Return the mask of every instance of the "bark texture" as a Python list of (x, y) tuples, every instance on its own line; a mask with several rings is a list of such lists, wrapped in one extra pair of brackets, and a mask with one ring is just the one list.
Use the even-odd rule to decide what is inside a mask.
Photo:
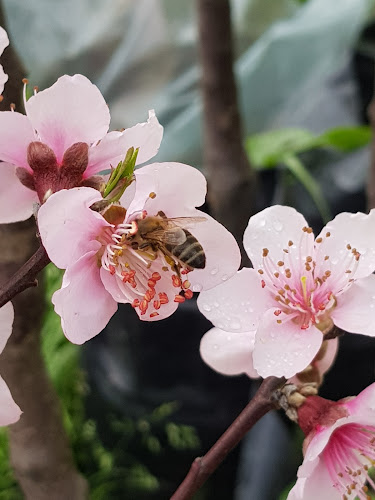
[(208, 179), (208, 200), (214, 216), (233, 233), (241, 247), (243, 234), (250, 216), (254, 213), (255, 183), (255, 173), (251, 168), (244, 149), (233, 67), (233, 42), (231, 28), (229, 0), (197, 0), (199, 27), (199, 47), (202, 70), (203, 117), (204, 121), (204, 164)]

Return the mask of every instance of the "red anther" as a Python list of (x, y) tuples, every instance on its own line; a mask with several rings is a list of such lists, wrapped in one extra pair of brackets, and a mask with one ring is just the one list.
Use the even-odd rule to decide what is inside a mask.
[(193, 293), (192, 290), (188, 289), (189, 290), (185, 290), (184, 294), (185, 298), (189, 300), (190, 299), (193, 297)]
[(169, 301), (167, 294), (164, 292), (160, 292), (159, 295), (160, 302), (163, 306), (163, 304), (167, 304)]
[(264, 280), (261, 280), (261, 284), (262, 288), (265, 288), (266, 284)]
[(154, 312), (150, 314), (150, 318), (152, 318), (157, 316), (160, 314), (158, 312)]
[(156, 284), (156, 281), (152, 280), (154, 279), (149, 279), (148, 281), (148, 285), (150, 288), (154, 288)]
[(158, 310), (159, 309), (161, 304), (159, 300), (154, 300), (153, 304), (154, 308)]
[(109, 265), (109, 271), (111, 275), (114, 275), (116, 271), (115, 266), (111, 265)]
[(184, 297), (180, 295), (176, 295), (174, 299), (174, 302), (181, 303), (183, 303), (185, 301), (185, 297)]
[(190, 288), (191, 284), (188, 280), (186, 280), (182, 283), (182, 287), (187, 290), (188, 289)]
[(142, 220), (146, 218), (148, 214), (146, 210), (143, 210), (141, 214), (140, 219), (142, 219)]
[(161, 275), (157, 272), (153, 272), (155, 273), (152, 273), (151, 279), (155, 281), (157, 281), (161, 279)]
[(129, 270), (129, 275), (130, 277), (134, 277), (136, 273), (136, 271), (134, 270)]
[(174, 287), (181, 288), (181, 282), (180, 278), (176, 275), (172, 275), (172, 283)]
[(128, 281), (130, 285), (134, 288), (136, 288), (136, 283), (134, 279), (135, 278), (129, 278)]
[(148, 289), (145, 294), (144, 297), (149, 303), (153, 298), (154, 298), (155, 294), (156, 293), (154, 289)]
[(131, 229), (129, 230), (129, 234), (132, 235), (136, 234), (138, 230), (138, 226), (136, 222), (137, 221), (132, 221), (131, 224)]
[(279, 316), (282, 312), (279, 308), (278, 310), (275, 310), (274, 313), (275, 316)]
[(321, 312), (322, 311), (325, 309), (325, 304), (323, 303), (319, 305), (318, 308)]
[(140, 302), (139, 307), (139, 308), (141, 312), (141, 314), (145, 314), (146, 310), (147, 312), (148, 305), (148, 301), (145, 299), (144, 299)]
[(139, 299), (134, 299), (134, 300), (131, 305), (132, 305), (133, 309), (134, 308), (138, 307), (140, 303)]
[(305, 330), (309, 328), (309, 324), (302, 324), (301, 327), (302, 330)]

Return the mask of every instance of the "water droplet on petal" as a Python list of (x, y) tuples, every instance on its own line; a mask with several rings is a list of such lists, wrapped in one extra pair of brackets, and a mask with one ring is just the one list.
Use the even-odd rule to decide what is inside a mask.
[(214, 350), (217, 350), (219, 346), (216, 344), (214, 344), (213, 347)]
[(200, 292), (202, 289), (202, 285), (198, 284), (194, 284), (196, 285), (193, 285), (192, 290), (195, 292)]
[(231, 341), (232, 338), (229, 334), (227, 337), (227, 341)]
[(227, 281), (228, 279), (228, 275), (223, 275), (222, 277), (222, 281)]
[(207, 312), (211, 311), (211, 306), (207, 304), (204, 304), (203, 306), (203, 310)]
[(216, 275), (218, 272), (218, 268), (213, 268), (210, 272), (211, 275)]
[(267, 220), (263, 219), (259, 221), (259, 226), (264, 227), (266, 225), (266, 221)]

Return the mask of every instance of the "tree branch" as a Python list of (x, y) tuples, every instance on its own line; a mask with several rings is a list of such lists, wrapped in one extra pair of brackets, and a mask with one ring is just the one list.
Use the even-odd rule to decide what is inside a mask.
[(273, 399), (274, 392), (282, 386), (285, 382), (284, 378), (269, 377), (263, 381), (256, 394), (237, 418), (213, 446), (203, 457), (196, 458), (191, 467), (189, 472), (184, 480), (171, 498), (171, 500), (189, 500), (193, 495), (204, 483), (208, 478), (218, 467), (226, 457), (230, 451), (234, 448), (261, 417), (271, 410), (277, 407), (276, 403)]
[(37, 281), (36, 278), (39, 272), (46, 267), (50, 260), (42, 244), (38, 249), (29, 259), (4, 285), (0, 286), (0, 308), (17, 295), (26, 289), (37, 285)]
[[(249, 218), (254, 212), (255, 182), (255, 173), (251, 168), (243, 146), (240, 114), (238, 108), (236, 87), (233, 69), (233, 54), (229, 0), (197, 0), (199, 27), (199, 46), (202, 68), (202, 82), (204, 129), (204, 163), (209, 183), (208, 200), (214, 216), (232, 232), (241, 246), (244, 231)], [(247, 257), (243, 252), (246, 261)]]

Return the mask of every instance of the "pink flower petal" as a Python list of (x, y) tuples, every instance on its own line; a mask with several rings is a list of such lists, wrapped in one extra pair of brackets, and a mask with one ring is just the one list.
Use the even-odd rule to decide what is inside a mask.
[(225, 282), (236, 273), (240, 265), (241, 257), (238, 245), (232, 234), (222, 225), (207, 214), (198, 210), (191, 211), (191, 217), (204, 217), (206, 221), (193, 224), (187, 228), (199, 242), (203, 248), (206, 258), (206, 265), (204, 269), (196, 269), (188, 275), (191, 286), (193, 291), (207, 290)]
[[(136, 181), (136, 191), (133, 202), (130, 205), (128, 211), (130, 215), (146, 209), (149, 215), (156, 215), (159, 211), (163, 211), (168, 217), (173, 217), (190, 216), (189, 211), (203, 204), (205, 200), (206, 190), (206, 181), (203, 175), (196, 169), (188, 165), (177, 163), (154, 163), (140, 168), (135, 171)], [(149, 197), (150, 193), (156, 193), (154, 198)]]
[(359, 395), (345, 402), (344, 406), (347, 408), (352, 416), (362, 418), (360, 417), (369, 416), (372, 420), (373, 424), (375, 417), (375, 382), (362, 391)]
[(315, 463), (315, 468), (307, 478), (303, 477), (299, 477), (296, 484), (289, 494), (286, 500), (342, 500), (342, 495), (333, 485), (333, 481), (330, 476), (326, 466), (322, 459), (317, 459)]
[[(2, 54), (5, 48), (9, 45), (9, 41), (8, 36), (5, 30), (1, 27), (0, 28), (0, 55)], [(0, 66), (0, 93), (1, 95), (4, 89), (4, 85), (8, 80), (8, 76), (4, 71), (2, 66)]]
[(28, 117), (17, 112), (7, 111), (0, 111), (0, 127), (1, 131), (0, 138), (0, 160), (3, 161), (8, 162), (16, 166), (24, 167), (29, 171), (31, 171), (27, 161), (27, 149), (30, 142), (37, 140), (34, 130)]
[(108, 107), (98, 88), (82, 75), (77, 74), (72, 76), (65, 75), (59, 78), (56, 83), (49, 88), (38, 93), (27, 101), (26, 106), (27, 115), (37, 131), (41, 141), (48, 145), (55, 152), (58, 162), (61, 162), (65, 150), (75, 143), (80, 142), (92, 143), (103, 138), (108, 131), (110, 120)]
[[(270, 309), (263, 315), (256, 333), (254, 352), (253, 358), (255, 368), (262, 377), (274, 376), (290, 378), (297, 373), (300, 372), (308, 366), (317, 353), (322, 343), (322, 334), (316, 327), (312, 326), (304, 330), (287, 315), (282, 314), (275, 316), (276, 309)], [(276, 322), (281, 320), (281, 324)]]
[(12, 303), (8, 301), (4, 306), (0, 308), (0, 353), (2, 352), (12, 332), (13, 323), (14, 317), (14, 311)]
[(28, 219), (33, 213), (33, 205), (39, 202), (36, 192), (29, 189), (22, 185), (16, 174), (16, 166), (6, 163), (0, 163), (0, 223), (8, 223), (22, 221)]
[(81, 187), (57, 192), (50, 196), (45, 204), (40, 207), (38, 214), (38, 225), (43, 244), (51, 260), (56, 266), (64, 269), (73, 263), (82, 255), (96, 246), (96, 250), (100, 249), (100, 244), (96, 239), (101, 230), (109, 225), (101, 215), (89, 208), (93, 203), (102, 199), (99, 192), (91, 188)]
[(109, 133), (102, 139), (98, 145), (90, 148), (89, 153), (89, 165), (84, 175), (85, 179), (103, 170), (109, 169), (111, 165), (115, 168), (119, 162), (124, 159), (127, 151), (130, 147), (139, 148), (137, 159), (137, 164), (144, 163), (156, 155), (159, 149), (163, 134), (163, 128), (159, 123), (155, 115), (154, 111), (149, 111), (149, 117), (147, 121), (136, 125), (121, 132), (114, 131)]
[(250, 377), (255, 378), (260, 377), (253, 366), (252, 354), (253, 352), (255, 332), (229, 333), (218, 328), (213, 328), (206, 333), (202, 338), (200, 345), (200, 353), (203, 360), (212, 368), (216, 371), (225, 375), (235, 375), (245, 373)]
[(0, 376), (0, 426), (4, 426), (12, 424), (19, 420), (22, 413), (19, 407), (14, 401), (12, 397), (8, 387), (4, 380)]
[(354, 282), (348, 290), (337, 297), (337, 307), (332, 311), (331, 316), (336, 326), (350, 333), (357, 333), (371, 336), (375, 336), (375, 275), (371, 275)]
[(228, 332), (251, 331), (257, 329), (260, 319), (264, 312), (272, 306), (272, 298), (266, 293), (262, 293), (259, 277), (253, 269), (248, 269), (244, 268), (236, 273), (232, 278), (218, 286), (207, 291), (202, 291), (199, 296), (197, 302), (199, 310), (217, 327)]
[[(337, 275), (338, 279), (345, 271), (343, 260), (352, 256), (350, 252), (347, 248), (348, 243), (353, 250), (355, 248), (361, 255), (359, 259), (358, 267), (353, 277), (357, 279), (362, 277), (366, 277), (375, 270), (375, 232), (373, 229), (375, 226), (375, 210), (372, 210), (369, 215), (361, 213), (352, 214), (350, 213), (342, 213), (337, 216), (323, 228), (319, 236), (323, 241), (317, 245), (316, 266), (316, 275), (322, 274), (322, 270), (327, 269), (327, 264), (332, 274), (331, 280), (334, 280)], [(350, 268), (350, 263), (347, 259), (345, 267)], [(324, 257), (329, 255), (329, 260), (325, 262)]]
[(2, 54), (4, 50), (9, 44), (9, 39), (7, 33), (4, 28), (0, 27), (0, 55)]
[[(161, 267), (166, 264), (161, 256), (153, 262), (149, 272), (149, 279), (153, 272), (159, 272), (160, 278), (156, 283), (154, 287), (155, 291), (155, 298), (151, 300), (148, 308), (145, 314), (141, 314), (139, 307), (135, 309), (141, 320), (148, 321), (157, 321), (168, 317), (176, 311), (178, 304), (174, 299), (179, 290), (172, 286), (171, 273), (162, 271)], [(113, 276), (102, 267), (100, 271), (101, 278), (105, 288), (111, 295), (116, 302), (125, 303), (132, 303), (136, 299), (143, 300), (142, 294), (140, 293), (141, 287), (139, 286), (135, 289), (129, 286), (125, 286), (117, 276)], [(158, 293), (165, 293), (169, 301), (156, 310), (153, 306), (154, 300), (158, 298)], [(143, 288), (145, 293), (147, 288)], [(158, 313), (154, 315), (155, 311)], [(147, 281), (145, 278), (143, 281)]]
[[(313, 233), (306, 233), (301, 230), (308, 225), (304, 217), (293, 208), (286, 206), (281, 206), (277, 205), (268, 208), (251, 217), (244, 234), (244, 247), (250, 258), (255, 269), (263, 268), (263, 249), (268, 248), (270, 257), (275, 262), (284, 261), (287, 257), (283, 249), (288, 249), (288, 257), (291, 261), (291, 265), (285, 266), (297, 270), (298, 267), (303, 266), (306, 256), (312, 255), (314, 238)], [(292, 247), (287, 243), (293, 242)]]
[(60, 315), (62, 326), (64, 333), (69, 340), (76, 344), (81, 344), (95, 336), (101, 332), (117, 309), (117, 304), (103, 286), (100, 276), (99, 269), (97, 263), (96, 251), (90, 251), (84, 255), (65, 271), (62, 288), (55, 292), (52, 298), (56, 313)]

